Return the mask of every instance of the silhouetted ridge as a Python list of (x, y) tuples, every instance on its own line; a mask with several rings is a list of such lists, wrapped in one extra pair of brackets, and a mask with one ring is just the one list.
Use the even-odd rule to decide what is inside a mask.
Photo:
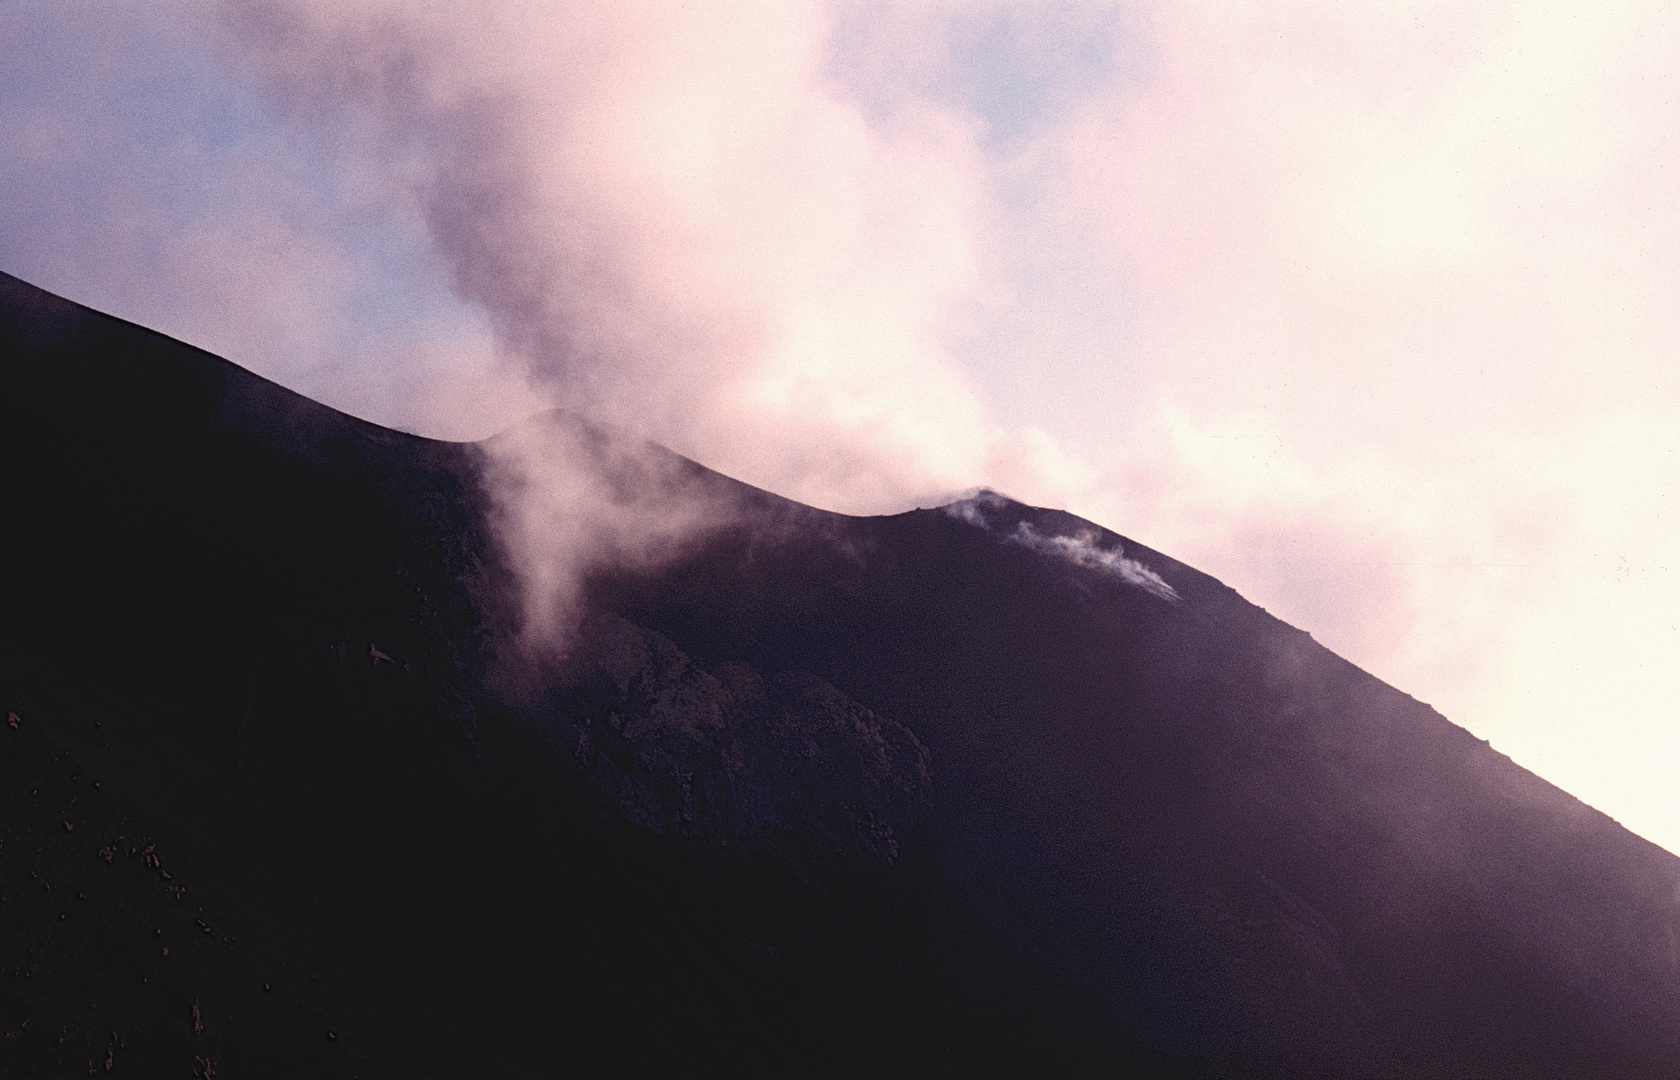
[[(1680, 1071), (1680, 863), (1190, 567), (1076, 517), (980, 491), (944, 507), (868, 519), (821, 512), (736, 482), (627, 434), (554, 412), (480, 445), (429, 441), (347, 417), (196, 349), (0, 276), (0, 836), (0, 1068), (14, 1075), (138, 1075), (494, 1077), (572, 1074), (1670, 1077)], [(661, 561), (602, 563), (587, 577), (576, 635), (558, 658), (521, 651), (522, 597), (487, 476), (511, 440), (560, 440), (601, 489), (629, 494), (648, 482), (731, 509)]]

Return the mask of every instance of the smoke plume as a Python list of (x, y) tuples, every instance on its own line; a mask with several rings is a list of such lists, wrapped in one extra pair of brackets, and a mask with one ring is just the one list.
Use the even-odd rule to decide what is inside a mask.
[[(420, 223), (458, 295), (487, 313), (509, 382), (540, 399), (654, 438), (725, 472), (813, 504), (853, 511), (903, 506), (970, 483), (1020, 442), (990, 425), (976, 390), (943, 343), (990, 288), (980, 242), (990, 209), (971, 119), (926, 103), (872, 124), (837, 92), (823, 69), (830, 16), (822, 5), (744, 2), (692, 8), (523, 3), (503, 0), (463, 7), (269, 0), (227, 0), (217, 15), (277, 110), (311, 138), (353, 145), (355, 160), (376, 164), (397, 206)], [(496, 503), (529, 593), (544, 598), (529, 623), (541, 629), (589, 563), (651, 560), (709, 521), (717, 506), (684, 506), (662, 477), (618, 472), (607, 480), (580, 472), (575, 432), (550, 443), (517, 432), (494, 441)]]
[(822, 71), (827, 17), (819, 4), (759, 3), (633, 8), (583, 4), (532, 5), (505, 0), (465, 7), (229, 1), (220, 14), (284, 113), (326, 138), (353, 141), (422, 224), (460, 296), (485, 310), (515, 377), (555, 404), (644, 433), (742, 478), (831, 508), (870, 509), (970, 483), (997, 441), (972, 386), (940, 342), (987, 289), (979, 244), (988, 199), (964, 119), (929, 105), (876, 126), (836, 95)]

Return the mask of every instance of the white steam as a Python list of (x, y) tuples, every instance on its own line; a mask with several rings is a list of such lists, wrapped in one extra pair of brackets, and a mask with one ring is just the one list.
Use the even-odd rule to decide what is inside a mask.
[(1097, 534), (1090, 530), (1082, 530), (1072, 536), (1046, 535), (1039, 532), (1029, 523), (1023, 521), (1008, 537), (1009, 542), (1058, 557), (1072, 564), (1114, 576), (1161, 599), (1176, 603), (1180, 599), (1175, 590), (1155, 572), (1136, 560), (1126, 556), (1122, 547), (1117, 544), (1111, 549), (1099, 547)]
[(1045, 534), (1028, 521), (1020, 521), (1011, 529), (1000, 533), (988, 514), (1005, 508), (1010, 502), (994, 492), (982, 491), (943, 507), (948, 515), (1000, 538), (1004, 542), (1048, 555), (1076, 566), (1110, 576), (1168, 602), (1177, 603), (1180, 598), (1175, 589), (1155, 572), (1139, 561), (1126, 556), (1122, 543), (1115, 541), (1106, 544), (1096, 531), (1085, 527), (1070, 535)]
[(518, 579), (522, 617), (517, 643), (526, 655), (539, 659), (565, 656), (584, 610), (583, 590), (598, 571), (653, 569), (737, 520), (739, 512), (733, 488), (681, 458), (636, 438), (592, 425), (562, 411), (539, 416), (480, 445), (486, 454), (485, 478), (492, 500), (492, 520)]
[[(691, 8), (484, 0), (468, 7), (406, 5), (379, 0), (224, 0), (214, 6), (242, 65), (303, 139), (336, 149), (370, 172), (387, 205), (426, 235), (457, 296), (485, 312), (515, 401), (533, 392), (550, 403), (654, 439), (734, 477), (825, 508), (874, 513), (974, 482), (1023, 440), (993, 428), (975, 388), (944, 343), (992, 287), (982, 250), (990, 199), (973, 121), (954, 109), (914, 102), (873, 120), (843, 96), (824, 70), (831, 15), (823, 4), (741, 1)], [(652, 567), (732, 515), (633, 455), (606, 462), (578, 430), (537, 425), (495, 439), (488, 474), (500, 529), (525, 593), (526, 639), (564, 641), (585, 579), (601, 566)], [(1040, 450), (1032, 468), (1060, 459)]]
[(994, 429), (971, 381), (946, 344), (997, 291), (984, 246), (994, 208), (972, 118), (955, 109), (908, 101), (886, 118), (867, 118), (825, 71), (831, 14), (823, 4), (738, 1), (690, 8), (485, 0), (470, 6), (417, 6), (374, 0), (227, 0), (215, 6), (244, 67), (304, 140), (341, 153), (369, 171), (388, 207), (424, 233), (458, 296), (486, 313), (512, 381), (532, 386), (551, 403), (639, 432), (744, 480), (829, 509), (868, 512), (974, 482), (1014, 437)]

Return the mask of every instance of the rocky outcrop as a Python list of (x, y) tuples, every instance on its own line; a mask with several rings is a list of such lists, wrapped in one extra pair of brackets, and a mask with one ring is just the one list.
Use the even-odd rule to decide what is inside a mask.
[(930, 752), (906, 726), (872, 712), (815, 675), (795, 670), (768, 677), (749, 665), (731, 662), (708, 666), (691, 659), (667, 638), (616, 616), (602, 615), (587, 622), (567, 665), (569, 688), (555, 712), (550, 733), (571, 750), (587, 784), (631, 820), (645, 828), (744, 857), (771, 853), (805, 861), (888, 866), (899, 856), (898, 837), (926, 800), (930, 785)]

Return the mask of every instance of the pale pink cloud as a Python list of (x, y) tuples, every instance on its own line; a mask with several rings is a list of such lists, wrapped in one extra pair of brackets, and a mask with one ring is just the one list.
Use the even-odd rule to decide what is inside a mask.
[(323, 110), (343, 109), (342, 129), (401, 151), (419, 146), (418, 199), (463, 296), (485, 306), (505, 348), (559, 401), (649, 433), (742, 477), (824, 505), (864, 510), (963, 485), (981, 471), (998, 433), (944, 339), (990, 286), (982, 245), (989, 195), (972, 119), (929, 105), (902, 108), (889, 122), (872, 124), (832, 86), (823, 65), (828, 16), (820, 6), (776, 3), (636, 8), (506, 3), (417, 11), (391, 4), (232, 5), (232, 23), (252, 45), (251, 59), (312, 124)]
[[(1672, 352), (1680, 333), (1680, 209), (1667, 194), (1680, 163), (1674, 96), (1680, 49), (1673, 17), (1652, 6), (1428, 4), (1162, 4), (1150, 8), (1159, 61), (1153, 81), (1096, 99), (1034, 147), (1026, 163), (1059, 198), (1055, 210), (1083, 258), (1136, 297), (1126, 360), (1157, 411), (1106, 463), (1106, 481), (1082, 496), (1082, 504), (1216, 574), (1574, 791), (1671, 847), (1679, 843), (1680, 798), (1626, 790), (1630, 758), (1680, 760), (1675, 680), (1680, 585), (1667, 571), (1680, 534), (1668, 506), (1680, 493), (1680, 465), (1669, 437), (1680, 398)], [(1610, 569), (1622, 550), (1631, 560), (1622, 585)]]

